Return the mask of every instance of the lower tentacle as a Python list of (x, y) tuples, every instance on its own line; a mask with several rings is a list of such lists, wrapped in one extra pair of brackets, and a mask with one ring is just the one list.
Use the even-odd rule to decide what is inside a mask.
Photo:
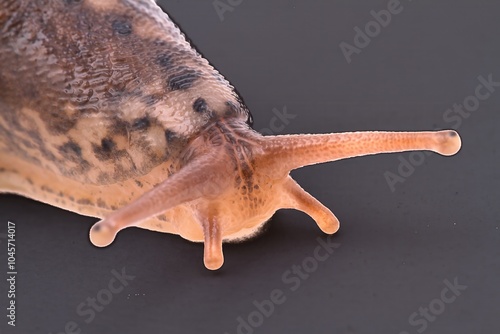
[(204, 234), (204, 263), (206, 268), (212, 270), (216, 270), (220, 268), (223, 264), (224, 260), (222, 248), (222, 236), (221, 225), (219, 221), (219, 217), (215, 214), (211, 214), (203, 220), (202, 223)]
[(340, 227), (340, 223), (336, 216), (326, 207), (315, 198), (303, 189), (289, 175), (283, 186), (284, 193), (287, 198), (285, 208), (295, 209), (303, 212), (309, 215), (316, 223), (323, 232), (329, 234), (333, 234), (337, 232)]

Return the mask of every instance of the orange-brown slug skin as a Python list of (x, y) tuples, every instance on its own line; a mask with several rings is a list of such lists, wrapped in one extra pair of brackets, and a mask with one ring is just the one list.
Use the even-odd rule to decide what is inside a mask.
[(107, 246), (121, 229), (132, 226), (179, 235), (189, 240), (205, 243), (204, 262), (208, 269), (215, 270), (223, 265), (222, 242), (252, 237), (279, 208), (294, 208), (308, 213), (325, 233), (336, 233), (340, 222), (329, 210), (301, 188), (289, 175), (290, 170), (308, 165), (363, 155), (414, 150), (430, 150), (445, 155), (455, 154), (461, 147), (460, 137), (453, 131), (395, 133), (391, 132), (369, 132), (314, 135), (264, 136), (252, 130), (250, 113), (231, 85), (196, 51), (169, 17), (151, 0), (0, 0), (0, 192), (15, 193), (82, 214), (102, 218), (90, 231), (91, 241), (98, 246)]

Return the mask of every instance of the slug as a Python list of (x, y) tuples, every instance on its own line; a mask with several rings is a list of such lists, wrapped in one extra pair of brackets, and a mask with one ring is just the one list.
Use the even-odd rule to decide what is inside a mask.
[(180, 30), (153, 0), (0, 0), (0, 192), (17, 194), (84, 215), (101, 218), (90, 230), (90, 241), (99, 248), (109, 245), (120, 230), (133, 226), (155, 231), (176, 234), (190, 241), (204, 243), (204, 263), (207, 269), (218, 270), (223, 264), (222, 242), (246, 239), (256, 235), (261, 227), (280, 208), (293, 208), (307, 213), (326, 234), (334, 234), (339, 228), (339, 221), (333, 213), (300, 187), (289, 175), (290, 171), (304, 166), (371, 154), (417, 150), (429, 150), (447, 156), (457, 153), (462, 145), (459, 135), (453, 130), (418, 132), (356, 132), (325, 134), (264, 136), (252, 129), (252, 116), (241, 98), (229, 82), (200, 55)]

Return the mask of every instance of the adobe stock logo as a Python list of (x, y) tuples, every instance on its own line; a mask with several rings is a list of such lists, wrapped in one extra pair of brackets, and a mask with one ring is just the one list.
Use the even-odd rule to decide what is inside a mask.
[(382, 9), (378, 11), (372, 10), (371, 9), (370, 14), (373, 19), (368, 22), (364, 25), (364, 30), (357, 26), (356, 25), (353, 29), (355, 33), (352, 44), (342, 41), (339, 46), (348, 64), (352, 63), (352, 58), (354, 54), (359, 55), (363, 49), (364, 49), (371, 43), (372, 39), (377, 37), (381, 33), (384, 28), (388, 27), (392, 20), (393, 16), (401, 13), (404, 8), (400, 0), (389, 0), (386, 7), (388, 9)]
[[(81, 302), (76, 308), (75, 312), (80, 318), (68, 321), (63, 325), (63, 330), (56, 332), (55, 334), (79, 334), (83, 333), (81, 325), (82, 322), (89, 324), (95, 319), (98, 313), (103, 311), (113, 300), (115, 296), (125, 290), (125, 289), (136, 277), (126, 273), (125, 268), (122, 268), (120, 272), (114, 269), (111, 272), (111, 277), (108, 281), (107, 286), (101, 289), (93, 296), (89, 296), (86, 300)], [(52, 332), (48, 334), (53, 334)]]
[[(473, 94), (465, 97), (461, 103), (454, 103), (452, 107), (444, 111), (442, 118), (445, 124), (444, 128), (451, 128), (457, 131), (462, 125), (464, 120), (468, 119), (472, 115), (479, 110), (482, 102), (490, 98), (500, 85), (500, 81), (494, 81), (491, 73), (486, 76), (480, 75), (477, 78), (478, 83), (475, 88)], [(429, 151), (415, 151), (405, 155), (398, 155), (399, 164), (395, 171), (385, 171), (383, 175), (391, 192), (395, 193), (397, 184), (404, 183), (416, 171), (416, 167), (420, 166), (426, 161), (427, 157), (436, 154)]]
[(273, 135), (281, 133), (288, 124), (289, 126), (291, 120), (295, 119), (298, 116), (295, 114), (289, 113), (286, 105), (280, 110), (274, 107), (272, 111), (273, 117), (269, 121), (268, 127), (263, 128), (259, 129), (259, 132), (264, 135)]
[[(263, 326), (268, 318), (272, 317), (277, 309), (292, 297), (292, 293), (296, 291), (320, 268), (321, 264), (328, 260), (341, 245), (333, 241), (333, 236), (329, 235), (326, 237), (318, 237), (316, 247), (311, 251), (309, 255), (302, 259), (298, 264), (294, 264), (288, 268), (282, 273), (280, 285), (270, 291), (263, 300), (253, 300), (251, 307), (251, 311), (243, 315), (238, 316), (235, 322), (236, 324), (231, 333), (242, 334), (252, 334), (257, 333), (257, 329)], [(230, 334), (226, 330), (225, 334)]]
[[(441, 291), (439, 298), (432, 299), (427, 305), (419, 307), (418, 311), (413, 312), (408, 319), (409, 326), (415, 327), (417, 333), (422, 333), (429, 327), (430, 323), (434, 322), (439, 315), (443, 314), (449, 305), (455, 302), (460, 295), (467, 289), (467, 286), (459, 283), (457, 277), (455, 277), (452, 282), (446, 278), (443, 282), (445, 286)], [(402, 331), (398, 334), (409, 334), (412, 332)]]
[(224, 16), (226, 12), (233, 12), (237, 6), (238, 7), (244, 1), (242, 0), (213, 0), (212, 4), (221, 22), (224, 21), (225, 17)]

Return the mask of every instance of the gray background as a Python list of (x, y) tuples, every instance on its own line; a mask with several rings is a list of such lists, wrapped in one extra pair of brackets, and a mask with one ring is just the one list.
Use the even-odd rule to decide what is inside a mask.
[[(341, 246), (314, 270), (295, 292), (281, 277), (293, 264), (300, 265), (325, 237), (309, 217), (297, 211), (279, 211), (269, 223), (266, 233), (251, 242), (225, 246), (225, 264), (220, 271), (210, 272), (202, 266), (202, 245), (189, 243), (179, 237), (134, 229), (122, 231), (113, 245), (104, 249), (93, 248), (88, 239), (88, 230), (95, 220), (16, 196), (0, 195), (0, 233), (5, 233), (7, 219), (16, 222), (18, 276), (17, 289), (18, 316), (16, 329), (5, 326), (6, 283), (0, 284), (2, 333), (60, 333), (68, 321), (76, 321), (84, 333), (237, 333), (237, 317), (248, 318), (256, 309), (252, 302), (267, 299), (275, 288), (283, 291), (286, 298), (254, 333), (418, 333), (424, 325), (412, 326), (408, 320), (411, 314), (439, 300), (447, 279), (468, 287), (434, 321), (427, 321), (424, 333), (499, 333), (499, 247), (500, 225), (498, 160), (500, 87), (459, 125), (464, 147), (457, 156), (447, 158), (436, 155), (426, 156), (424, 163), (392, 191), (384, 178), (384, 171), (397, 172), (401, 157), (408, 159), (410, 154), (372, 156), (309, 167), (292, 172), (295, 179), (337, 215), (343, 226), (333, 240)], [(460, 1), (402, 0), (403, 9), (348, 65), (338, 45), (343, 41), (353, 44), (355, 26), (362, 27), (372, 19), (369, 11), (387, 8), (388, 1), (319, 1), (303, 0), (244, 1), (220, 19), (210, 1), (171, 1), (160, 1), (203, 54), (238, 88), (255, 117), (255, 129), (269, 128), (274, 108), (296, 115), (279, 133), (319, 133), (364, 130), (426, 130), (453, 126), (442, 119), (446, 110), (475, 92), (479, 75), (491, 75), (500, 82), (499, 9), (498, 1)], [(87, 324), (75, 311), (78, 305), (108, 286), (112, 271), (123, 268), (136, 278)], [(5, 243), (2, 239), (0, 261), (6, 263)]]

